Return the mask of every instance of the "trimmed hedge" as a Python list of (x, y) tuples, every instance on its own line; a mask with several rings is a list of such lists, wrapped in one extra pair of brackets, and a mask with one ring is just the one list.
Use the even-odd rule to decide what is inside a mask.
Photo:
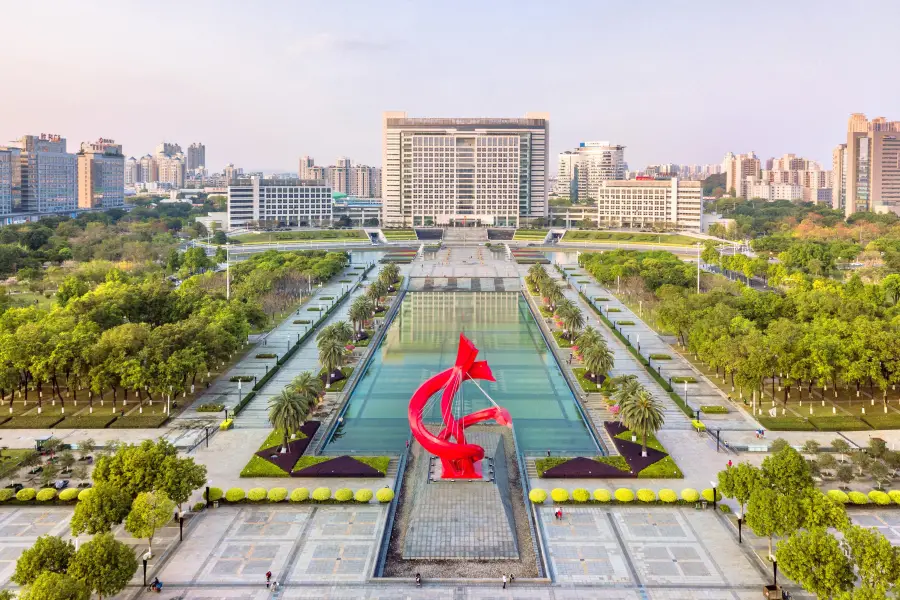
[(36, 495), (36, 491), (32, 488), (23, 488), (16, 493), (16, 499), (20, 501), (29, 501), (34, 499)]
[(321, 487), (315, 489), (312, 494), (312, 500), (321, 502), (325, 501), (330, 500), (331, 496), (331, 492), (330, 488), (325, 487)]
[(11, 499), (15, 494), (15, 490), (11, 488), (0, 488), (0, 502), (4, 502)]
[(217, 487), (210, 487), (209, 492), (209, 496), (208, 501), (216, 501), (222, 499), (224, 493), (222, 489)]
[(590, 493), (586, 489), (578, 488), (572, 491), (572, 499), (576, 502), (583, 503), (588, 501), (591, 497)]
[(116, 419), (116, 415), (112, 414), (101, 415), (96, 413), (92, 414), (71, 416), (64, 419), (54, 427), (58, 429), (78, 429), (83, 428), (87, 429), (100, 428), (106, 428)]
[(688, 383), (696, 383), (697, 381), (695, 377), (689, 376), (679, 376), (671, 378), (672, 384), (681, 383), (679, 384)]
[(290, 497), (291, 502), (299, 502), (308, 501), (310, 494), (308, 488), (296, 488), (291, 492)]
[(79, 490), (76, 488), (66, 488), (60, 492), (58, 498), (62, 501), (68, 502), (76, 499), (79, 494)]
[(619, 320), (614, 323), (619, 326), (631, 326), (635, 325), (635, 322), (631, 320)]
[(341, 488), (336, 490), (334, 495), (335, 499), (339, 502), (347, 502), (353, 499), (353, 493), (351, 489), (345, 488)]
[(672, 359), (671, 355), (663, 353), (654, 353), (647, 356), (651, 360), (670, 360)]
[(657, 499), (656, 495), (654, 491), (649, 489), (639, 489), (636, 494), (637, 498), (640, 502), (653, 502)]
[(593, 497), (595, 501), (602, 502), (610, 502), (612, 498), (610, 491), (605, 489), (596, 489), (593, 493)]
[(288, 493), (286, 488), (273, 488), (268, 491), (267, 498), (268, 502), (280, 502), (284, 501), (287, 497)]
[(692, 420), (692, 425), (695, 430), (699, 432), (705, 432), (706, 428), (705, 424), (698, 420)]
[[(702, 490), (701, 495), (703, 499), (709, 502), (713, 502), (713, 495), (714, 489), (710, 488)], [(715, 491), (715, 500), (718, 501), (722, 500), (722, 494), (717, 488)]]
[(225, 407), (224, 404), (218, 403), (203, 403), (196, 408), (196, 412), (219, 412), (223, 411)]
[(662, 489), (659, 493), (659, 500), (665, 503), (675, 503), (678, 499), (677, 495), (675, 491), (670, 489)]
[(251, 488), (247, 493), (247, 500), (254, 502), (258, 502), (266, 499), (267, 495), (267, 490), (264, 488)]
[(312, 323), (312, 321), (310, 320), (299, 319), (293, 321), (293, 324), (298, 325), (308, 325)]
[(622, 310), (616, 307), (610, 307), (606, 309), (608, 313), (618, 313)]
[(93, 488), (89, 488), (81, 490), (78, 494), (76, 498), (80, 501), (84, 500), (93, 493)]
[(226, 491), (225, 496), (226, 501), (231, 502), (238, 502), (244, 499), (246, 495), (245, 491), (241, 488), (234, 487)]
[(900, 491), (894, 490), (892, 490), (888, 492), (889, 497), (894, 503), (899, 504), (900, 504)]
[(635, 497), (634, 493), (632, 490), (625, 488), (620, 488), (615, 491), (614, 496), (617, 501), (623, 503), (629, 503), (634, 501)]
[(537, 504), (542, 504), (546, 501), (547, 497), (547, 493), (544, 489), (532, 489), (529, 493), (529, 498), (532, 503)]
[(681, 496), (684, 501), (691, 502), (697, 502), (700, 498), (700, 494), (696, 489), (690, 488), (686, 488), (681, 491)]
[(700, 411), (707, 414), (725, 414), (729, 412), (728, 408), (724, 406), (712, 405), (706, 405), (700, 407)]
[(887, 505), (891, 504), (891, 500), (890, 496), (886, 493), (882, 491), (878, 490), (873, 490), (869, 492), (868, 497), (873, 503), (880, 505)]
[(387, 503), (392, 501), (394, 497), (394, 491), (389, 488), (383, 488), (378, 490), (376, 494), (376, 498), (379, 502), (383, 503)]
[(44, 488), (36, 493), (35, 499), (39, 502), (46, 502), (54, 499), (57, 495), (57, 490), (54, 488)]
[(849, 501), (854, 504), (860, 505), (869, 504), (869, 499), (867, 495), (857, 491), (852, 491), (848, 493)]
[(362, 488), (355, 493), (354, 498), (356, 502), (363, 503), (367, 503), (371, 501), (374, 496), (373, 492), (370, 489)]
[(551, 499), (555, 502), (566, 502), (569, 500), (569, 496), (568, 491), (562, 488), (554, 488), (551, 492)]

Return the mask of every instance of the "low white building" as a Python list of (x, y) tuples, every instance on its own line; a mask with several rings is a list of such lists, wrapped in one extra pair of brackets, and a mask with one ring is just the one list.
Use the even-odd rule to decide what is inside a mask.
[(264, 179), (255, 176), (239, 180), (228, 186), (228, 229), (263, 227), (327, 226), (332, 224), (332, 190), (324, 181), (316, 180), (284, 179)]
[(683, 181), (676, 178), (668, 180), (630, 180), (602, 181), (598, 189), (598, 211), (597, 218), (600, 226), (626, 227), (665, 226), (696, 230), (701, 230), (703, 210), (702, 181)]

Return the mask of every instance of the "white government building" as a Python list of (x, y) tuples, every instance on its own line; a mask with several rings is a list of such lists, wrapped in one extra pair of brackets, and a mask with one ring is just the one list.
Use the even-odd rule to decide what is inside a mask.
[(247, 179), (239, 180), (228, 187), (227, 221), (229, 230), (261, 226), (267, 227), (286, 226), (294, 227), (303, 226), (330, 226), (332, 222), (332, 189), (322, 180), (280, 179), (264, 179), (254, 176)]

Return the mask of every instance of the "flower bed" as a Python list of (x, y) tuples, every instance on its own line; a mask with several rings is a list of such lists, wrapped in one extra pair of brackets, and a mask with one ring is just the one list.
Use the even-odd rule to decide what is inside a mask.
[(293, 321), (293, 324), (298, 325), (307, 325), (312, 323), (312, 321), (308, 320), (299, 319)]
[[(577, 380), (583, 391), (590, 393), (594, 393), (599, 392), (601, 386), (587, 378), (587, 372), (585, 368), (581, 367), (577, 367), (572, 370)], [(603, 376), (600, 376), (600, 382), (602, 385)]]
[(662, 353), (653, 353), (655, 354), (651, 354), (647, 357), (651, 360), (671, 360), (671, 355)]
[(563, 336), (563, 332), (559, 330), (553, 331), (553, 336), (559, 348), (572, 348), (572, 343), (567, 339)]
[(320, 426), (320, 421), (307, 421), (303, 425), (295, 438), (288, 442), (287, 451), (283, 453), (279, 451), (284, 438), (281, 430), (273, 430), (262, 443), (257, 451), (241, 472), (240, 477), (268, 476), (277, 477), (288, 477), (294, 465), (305, 451)]
[(728, 408), (724, 406), (712, 405), (705, 405), (700, 407), (700, 411), (707, 414), (725, 414), (729, 412)]
[[(349, 380), (349, 378), (353, 371), (353, 367), (342, 367), (341, 370), (342, 378), (335, 380), (332, 376), (332, 381), (329, 387), (324, 392), (338, 392), (342, 391)], [(324, 382), (326, 377), (326, 373), (323, 369), (319, 374), (319, 378)]]
[(696, 378), (689, 376), (681, 376), (677, 377), (670, 378), (673, 384), (679, 383), (683, 384), (684, 383), (688, 383), (692, 384), (697, 382)]
[(245, 383), (254, 381), (254, 377), (249, 375), (237, 375), (239, 376), (234, 376), (229, 379), (230, 382), (243, 382)]
[(225, 407), (224, 404), (218, 403), (203, 403), (196, 408), (197, 412), (219, 412), (223, 411)]

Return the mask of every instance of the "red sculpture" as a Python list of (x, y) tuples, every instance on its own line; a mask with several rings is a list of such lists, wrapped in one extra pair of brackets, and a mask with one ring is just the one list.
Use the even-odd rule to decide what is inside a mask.
[[(498, 406), (490, 399), (494, 406), (456, 419), (453, 415), (453, 401), (464, 380), (478, 379), (494, 381), (493, 375), (486, 361), (475, 361), (478, 351), (469, 339), (461, 334), (456, 362), (454, 366), (429, 378), (414, 392), (409, 406), (408, 415), (413, 436), (427, 451), (439, 457), (443, 467), (442, 479), (478, 479), (482, 478), (480, 461), (484, 458), (484, 449), (476, 444), (467, 443), (465, 439), (465, 428), (482, 421), (495, 420), (498, 424), (512, 427), (511, 418), (507, 410)], [(444, 427), (436, 436), (430, 432), (422, 422), (422, 414), (430, 398), (442, 389), (441, 410)], [(449, 441), (452, 436), (456, 442)]]

